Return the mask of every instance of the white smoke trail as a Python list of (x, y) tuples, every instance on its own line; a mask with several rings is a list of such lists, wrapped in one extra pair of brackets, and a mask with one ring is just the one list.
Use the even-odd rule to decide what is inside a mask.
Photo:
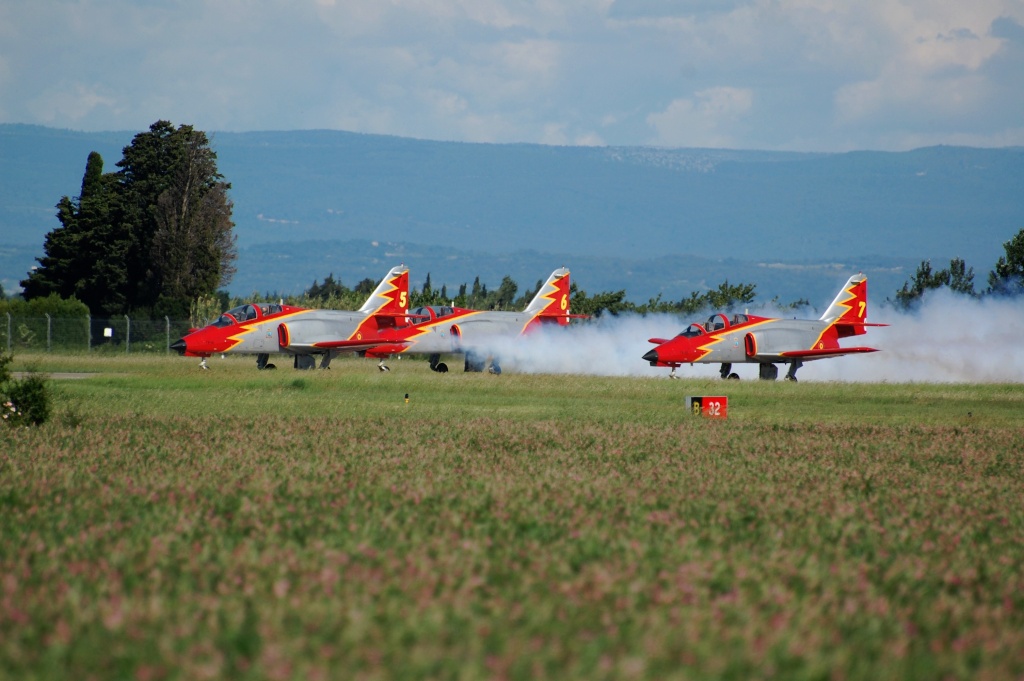
[[(941, 289), (926, 296), (917, 311), (905, 312), (869, 304), (869, 321), (891, 326), (869, 329), (866, 335), (841, 340), (842, 346), (868, 346), (878, 348), (880, 352), (806, 362), (797, 375), (801, 381), (890, 382), (981, 382), (1024, 383), (1024, 300), (1001, 298), (970, 299)], [(613, 376), (668, 376), (669, 369), (652, 367), (640, 357), (654, 346), (647, 339), (673, 337), (690, 322), (701, 321), (708, 315), (697, 315), (691, 319), (668, 315), (627, 315), (597, 319), (567, 328), (541, 329), (517, 340), (500, 343), (495, 349), (503, 368), (525, 373), (558, 373)], [(681, 377), (718, 377), (719, 364), (698, 364), (677, 369)], [(757, 379), (757, 364), (734, 364), (732, 369), (744, 379)], [(775, 317), (768, 311), (751, 309), (752, 313)], [(816, 314), (808, 313), (800, 318), (817, 318)], [(780, 364), (780, 378), (787, 368)]]
[[(912, 312), (901, 312), (891, 308), (869, 307), (870, 321), (891, 324), (885, 328), (870, 328), (867, 335), (844, 340), (841, 344), (848, 345), (851, 341), (878, 348), (881, 352), (812, 363), (801, 369), (800, 379), (805, 378), (804, 372), (813, 367), (814, 373), (807, 372), (806, 377), (816, 380), (836, 380), (869, 382), (1024, 383), (1024, 299), (1000, 298), (973, 299), (941, 289), (926, 295), (918, 309)], [(843, 366), (828, 366), (832, 362), (842, 362)]]

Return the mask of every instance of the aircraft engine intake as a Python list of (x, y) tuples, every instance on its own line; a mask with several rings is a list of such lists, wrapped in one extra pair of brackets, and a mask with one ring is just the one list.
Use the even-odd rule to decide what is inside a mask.
[(756, 356), (758, 351), (758, 339), (756, 334), (752, 333), (747, 333), (744, 338), (744, 346), (746, 355), (748, 358), (752, 358)]
[(282, 348), (287, 348), (290, 344), (290, 336), (287, 324), (281, 323), (278, 327), (278, 334), (279, 346)]

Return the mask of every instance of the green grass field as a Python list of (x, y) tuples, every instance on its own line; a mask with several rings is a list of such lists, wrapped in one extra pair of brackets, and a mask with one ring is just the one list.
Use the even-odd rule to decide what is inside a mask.
[[(23, 355), (12, 368), (93, 374), (87, 378), (50, 380), (55, 414), (43, 428), (0, 429), (0, 677), (24, 679), (762, 679), (1007, 679), (1024, 674), (1024, 386), (774, 383), (528, 375), (432, 374), (424, 362), (395, 361), (386, 375), (367, 360), (336, 361), (329, 372), (256, 371), (250, 358), (213, 359), (207, 373), (185, 358)], [(686, 395), (728, 395), (729, 420), (705, 420), (685, 412)]]

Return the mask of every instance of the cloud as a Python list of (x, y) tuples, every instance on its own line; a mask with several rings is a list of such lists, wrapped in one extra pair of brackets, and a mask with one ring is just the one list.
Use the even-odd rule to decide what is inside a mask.
[(701, 147), (735, 147), (738, 139), (733, 133), (753, 107), (753, 90), (721, 86), (696, 92), (693, 99), (675, 99), (664, 111), (649, 115), (647, 121), (656, 132), (654, 144), (666, 146)]
[(159, 117), (212, 130), (294, 129), (345, 126), (350, 130), (442, 139), (524, 142), (702, 145), (788, 149), (903, 148), (916, 141), (977, 140), (1019, 143), (1024, 69), (1024, 5), (1006, 0), (868, 0), (853, 4), (824, 0), (445, 0), (227, 0), (215, 3), (198, 0), (78, 0), (59, 3), (7, 2), (0, 5), (0, 120), (93, 130), (142, 130)]

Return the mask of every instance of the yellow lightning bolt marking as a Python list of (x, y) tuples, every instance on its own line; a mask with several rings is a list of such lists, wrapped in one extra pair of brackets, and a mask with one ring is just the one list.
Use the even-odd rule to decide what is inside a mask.
[(770, 324), (780, 320), (774, 319), (767, 319), (762, 321), (751, 323), (746, 325), (741, 328), (733, 327), (714, 332), (709, 340), (696, 346), (703, 352), (694, 362), (699, 362), (714, 351), (713, 346), (722, 342), (736, 332), (741, 332), (745, 334), (748, 330)]
[[(857, 282), (844, 290), (848, 297), (837, 304), (849, 311), (853, 309), (852, 301), (856, 301), (858, 297), (854, 290), (861, 282)], [(815, 349), (819, 344), (823, 343), (823, 338), (836, 324), (836, 320), (826, 326), (811, 345), (809, 349)], [(845, 312), (837, 317), (837, 321), (845, 316)]]
[(384, 299), (372, 312), (367, 313), (365, 318), (358, 324), (355, 329), (345, 340), (351, 340), (355, 337), (360, 341), (362, 338), (363, 327), (382, 309), (392, 302), (388, 295), (400, 288), (395, 282), (401, 278), (405, 273), (388, 280), (387, 284), (390, 288), (379, 295)]
[(435, 329), (446, 325), (457, 324), (462, 321), (478, 315), (484, 314), (484, 311), (468, 311), (470, 312), (452, 314), (440, 319), (415, 325), (415, 333), (411, 335), (394, 342), (404, 342), (410, 344), (401, 351), (409, 350), (415, 343), (418, 338), (428, 334)]
[(246, 337), (262, 331), (259, 327), (261, 324), (270, 322), (275, 324), (311, 312), (311, 310), (301, 310), (269, 319), (265, 317), (260, 319), (241, 323), (240, 326), (245, 327), (238, 331), (227, 336), (225, 340), (231, 343), (224, 351), (229, 351), (244, 341)]
[(532, 322), (539, 316), (552, 304), (556, 303), (556, 297), (560, 290), (559, 283), (566, 277), (564, 275), (548, 283), (549, 290), (545, 291), (540, 297), (550, 302), (543, 307), (541, 311), (527, 319), (520, 332), (520, 335), (524, 333)]

